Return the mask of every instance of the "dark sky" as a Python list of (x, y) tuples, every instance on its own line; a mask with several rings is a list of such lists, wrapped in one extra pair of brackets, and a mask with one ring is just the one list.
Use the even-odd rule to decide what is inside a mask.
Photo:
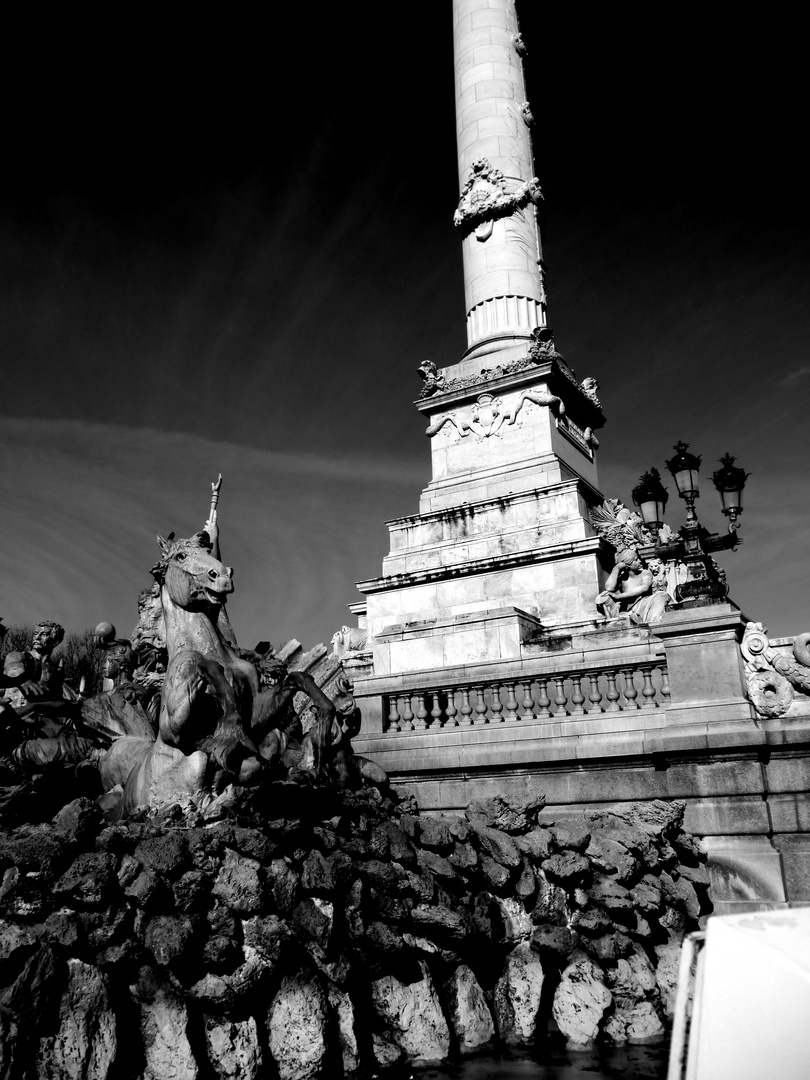
[[(154, 532), (190, 534), (204, 521), (210, 480), (223, 470), (224, 555), (237, 571), (232, 617), (240, 638), (324, 640), (347, 618), (355, 579), (377, 575), (386, 549), (385, 519), (414, 513), (430, 467), (423, 420), (413, 407), (419, 362), (454, 363), (465, 348), (461, 254), (451, 217), (458, 198), (450, 4), (445, 0), (420, 9), (337, 7), (279, 15), (132, 23), (122, 11), (112, 21), (27, 27), (7, 42), (5, 166), (0, 177), (3, 564), (0, 612), (8, 623), (53, 616), (76, 628), (110, 618), (128, 633), (154, 554)], [(805, 419), (810, 397), (808, 224), (802, 87), (791, 57), (789, 26), (733, 25), (718, 15), (667, 10), (584, 18), (520, 3), (535, 134), (536, 169), (545, 193), (549, 315), (557, 346), (580, 375), (597, 376), (607, 420), (598, 457), (602, 491), (625, 498), (641, 471), (663, 462), (681, 437), (713, 467), (728, 450), (750, 471), (741, 551), (722, 556), (737, 603), (779, 635), (810, 627), (806, 560), (797, 540), (806, 523)], [(711, 484), (697, 507), (707, 526), (723, 527)], [(668, 521), (675, 528), (684, 519), (673, 491)]]

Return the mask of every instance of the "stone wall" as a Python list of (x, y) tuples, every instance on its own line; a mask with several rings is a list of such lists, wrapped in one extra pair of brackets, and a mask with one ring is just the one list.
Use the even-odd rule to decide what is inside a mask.
[(130, 1078), (259, 1077), (272, 1062), (281, 1080), (444, 1062), (494, 1044), (529, 1045), (556, 1028), (573, 1047), (585, 1047), (601, 1037), (620, 1043), (659, 1039), (672, 1009), (680, 941), (709, 908), (704, 854), (682, 827), (683, 804), (654, 803), (644, 811), (622, 806), (591, 817), (586, 826), (560, 827), (541, 814), (542, 798), (519, 802), (496, 797), (470, 805), (464, 817), (421, 817), (412, 802), (383, 797), (376, 789), (348, 795), (278, 786), (289, 816), (262, 822), (249, 815), (208, 825), (186, 819), (176, 806), (159, 816), (105, 827), (96, 804), (80, 799), (64, 808), (51, 824), (23, 825), (0, 838), (0, 1025), (0, 1076)]

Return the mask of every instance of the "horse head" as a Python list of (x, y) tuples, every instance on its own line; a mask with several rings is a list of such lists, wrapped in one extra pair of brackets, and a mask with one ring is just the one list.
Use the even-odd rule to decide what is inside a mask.
[(226, 603), (227, 595), (233, 592), (233, 571), (211, 555), (207, 534), (201, 533), (187, 539), (175, 539), (172, 534), (167, 540), (157, 536), (162, 556), (151, 572), (162, 586), (172, 603), (185, 610), (204, 612), (216, 619), (219, 609)]

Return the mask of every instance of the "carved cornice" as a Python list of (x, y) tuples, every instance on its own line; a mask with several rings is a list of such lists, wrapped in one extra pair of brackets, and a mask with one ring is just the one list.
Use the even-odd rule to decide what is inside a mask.
[(459, 205), (454, 215), (454, 225), (466, 236), (474, 231), (478, 240), (485, 241), (491, 234), (493, 221), (509, 216), (531, 204), (537, 205), (544, 200), (538, 179), (534, 177), (522, 184), (512, 194), (506, 191), (506, 179), (501, 171), (493, 167), (485, 157), (472, 162), (469, 176), (461, 193)]

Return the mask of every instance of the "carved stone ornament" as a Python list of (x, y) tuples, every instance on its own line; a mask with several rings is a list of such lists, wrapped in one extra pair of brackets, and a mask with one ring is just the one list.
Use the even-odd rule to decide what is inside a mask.
[(448, 425), (452, 426), (445, 430), (447, 434), (454, 428), (458, 435), (463, 438), (473, 433), (479, 442), (491, 436), (502, 437), (502, 429), (515, 424), (521, 411), (526, 403), (549, 407), (557, 418), (565, 414), (564, 404), (560, 398), (544, 390), (526, 390), (510, 403), (505, 404), (503, 399), (488, 393), (482, 393), (468, 411), (443, 414), (432, 421), (426, 430), (426, 434), (431, 438)]
[(491, 236), (494, 220), (509, 216), (531, 203), (536, 205), (543, 201), (543, 196), (536, 176), (519, 186), (512, 194), (507, 193), (505, 177), (501, 171), (493, 167), (485, 157), (473, 162), (468, 179), (461, 193), (459, 205), (454, 215), (454, 223), (465, 236), (474, 231), (477, 240), (484, 242)]
[(745, 663), (748, 696), (757, 712), (764, 717), (780, 717), (787, 712), (794, 698), (794, 689), (805, 694), (810, 694), (810, 654), (808, 650), (809, 633), (797, 635), (793, 645), (794, 659), (771, 647), (764, 624), (748, 621), (740, 647)]
[(436, 365), (433, 361), (427, 360), (421, 364), (417, 370), (420, 376), (424, 381), (421, 391), (419, 395), (419, 400), (429, 397), (445, 389), (445, 375), (439, 372)]
[(525, 125), (530, 128), (534, 126), (535, 121), (529, 102), (527, 100), (521, 104), (521, 112)]
[[(638, 513), (629, 509), (619, 499), (606, 499), (600, 507), (593, 507), (590, 512), (590, 521), (595, 533), (613, 547), (617, 553), (629, 551), (638, 552), (639, 548), (648, 548), (655, 543), (655, 537), (646, 527)], [(689, 577), (685, 564), (678, 560), (663, 561), (655, 556), (645, 559), (647, 569), (652, 573), (652, 593), (665, 592), (668, 598), (668, 605), (675, 602), (677, 588)], [(662, 525), (659, 531), (659, 542), (665, 544), (674, 536), (668, 526)]]
[(599, 384), (595, 378), (589, 377), (583, 379), (580, 385), (582, 390), (585, 394), (597, 407), (601, 409), (601, 403), (597, 395)]

